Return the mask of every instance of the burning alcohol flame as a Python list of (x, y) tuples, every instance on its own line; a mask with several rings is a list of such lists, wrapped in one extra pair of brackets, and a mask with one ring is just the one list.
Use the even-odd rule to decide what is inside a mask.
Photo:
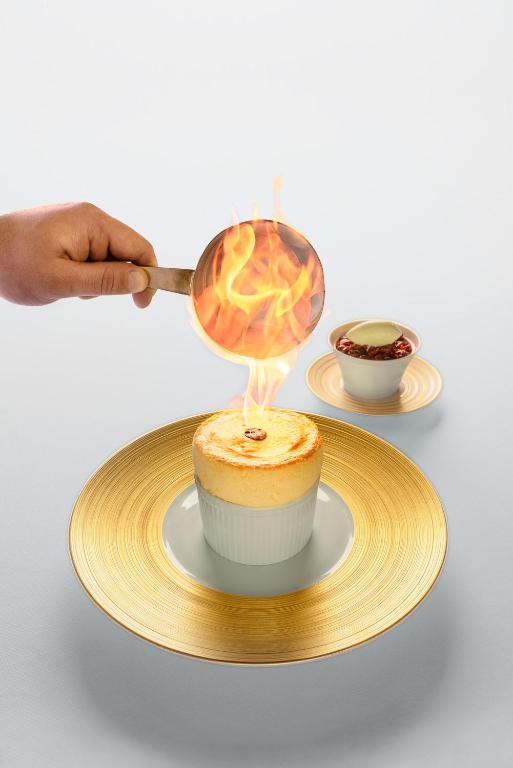
[(211, 340), (233, 354), (262, 360), (281, 355), (293, 349), (307, 338), (317, 321), (322, 309), (324, 287), (321, 265), (315, 252), (304, 237), (290, 227), (273, 221), (258, 220), (234, 225), (226, 230), (208, 255), (209, 265), (198, 265), (198, 271), (203, 270), (204, 286), (197, 291), (195, 284), (193, 297), (195, 310), (200, 323)]
[(322, 268), (314, 249), (302, 235), (291, 227), (276, 221), (256, 219), (250, 222), (236, 223), (212, 241), (199, 263), (193, 286), (193, 299), (195, 314), (206, 342), (216, 353), (233, 361), (249, 365), (249, 380), (243, 404), (249, 419), (249, 411), (270, 406), (277, 392), (295, 361), (298, 351), (319, 320), (323, 308), (324, 288)]
[(248, 383), (244, 395), (232, 399), (230, 406), (243, 409), (246, 422), (258, 424), (258, 414), (266, 408), (271, 406), (276, 395), (294, 365), (299, 351), (296, 349), (279, 357), (261, 360), (245, 358), (249, 369)]

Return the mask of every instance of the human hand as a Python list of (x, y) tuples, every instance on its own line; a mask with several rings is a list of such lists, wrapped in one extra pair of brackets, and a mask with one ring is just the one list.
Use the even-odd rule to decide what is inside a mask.
[(25, 210), (0, 216), (0, 295), (12, 302), (28, 305), (43, 305), (61, 298), (76, 296), (87, 298), (103, 295), (132, 293), (135, 304), (142, 308), (148, 306), (155, 292), (148, 288), (148, 275), (140, 266), (156, 266), (157, 262), (152, 246), (144, 237), (90, 203), (68, 203)]

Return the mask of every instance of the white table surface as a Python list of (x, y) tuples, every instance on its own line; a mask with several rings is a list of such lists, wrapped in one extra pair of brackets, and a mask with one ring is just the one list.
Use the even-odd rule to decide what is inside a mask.
[[(158, 295), (149, 311), (136, 311), (128, 298), (69, 300), (42, 309), (0, 305), (1, 635), (0, 748), (6, 768), (221, 766), (509, 766), (513, 763), (511, 380), (513, 153), (513, 4), (505, 2), (155, 2), (10, 2), (0, 4), (0, 211), (66, 200), (90, 199), (143, 232), (154, 244), (163, 265), (192, 266), (210, 237), (230, 222), (231, 205), (245, 218), (256, 199), (263, 214), (271, 214), (273, 176), (283, 174), (282, 204), (288, 219), (310, 236), (326, 268), (328, 311), (277, 400), (279, 404), (347, 419), (391, 440), (423, 468), (442, 496), (450, 525), (449, 553), (443, 577), (425, 603), (402, 625), (363, 648), (327, 660), (290, 667), (257, 669), (212, 665), (163, 652), (126, 633), (95, 608), (76, 581), (67, 552), (67, 525), (73, 501), (90, 473), (112, 452), (141, 433), (176, 418), (225, 406), (244, 386), (243, 370), (208, 353), (191, 328), (182, 296)], [(416, 327), (424, 338), (423, 355), (441, 369), (446, 385), (440, 401), (424, 411), (401, 417), (374, 418), (346, 415), (317, 401), (303, 383), (307, 364), (326, 349), (326, 332), (340, 320), (369, 315), (394, 317)]]

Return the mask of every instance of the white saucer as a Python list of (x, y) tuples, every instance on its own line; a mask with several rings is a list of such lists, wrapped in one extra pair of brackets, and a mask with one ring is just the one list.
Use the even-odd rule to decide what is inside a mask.
[(262, 566), (244, 565), (225, 559), (213, 551), (204, 538), (196, 488), (194, 483), (177, 496), (166, 513), (163, 524), (163, 538), (167, 554), (175, 565), (199, 583), (223, 593), (257, 596), (271, 596), (293, 592), (310, 586), (318, 582), (337, 568), (348, 557), (354, 538), (353, 519), (348, 507), (337, 493), (326, 484), (321, 483), (318, 490), (317, 503), (312, 537), (304, 549), (293, 557), (280, 563)]

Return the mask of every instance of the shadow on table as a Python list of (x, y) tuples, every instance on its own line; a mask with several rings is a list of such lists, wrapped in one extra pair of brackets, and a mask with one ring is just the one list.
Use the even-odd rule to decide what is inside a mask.
[(450, 660), (455, 630), (455, 613), (444, 577), (415, 613), (395, 629), (367, 645), (344, 654), (314, 662), (283, 667), (251, 668), (211, 664), (171, 654), (156, 648), (123, 631), (94, 608), (77, 599), (66, 616), (72, 659), (84, 694), (109, 726), (124, 733), (124, 737), (146, 745), (152, 753), (173, 764), (197, 766), (202, 765), (267, 766), (288, 764), (321, 765), (324, 760), (350, 758), (395, 739), (416, 720), (428, 717), (436, 702), (444, 672)]

